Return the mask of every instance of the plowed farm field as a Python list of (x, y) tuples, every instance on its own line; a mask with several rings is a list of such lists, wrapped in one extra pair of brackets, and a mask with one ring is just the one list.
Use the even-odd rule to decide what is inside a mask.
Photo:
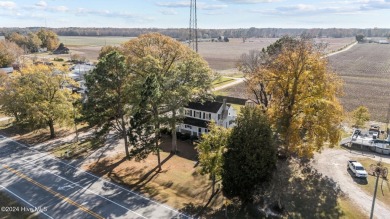
[[(212, 69), (220, 71), (235, 68), (238, 60), (243, 53), (246, 53), (251, 50), (260, 50), (275, 42), (279, 38), (249, 38), (244, 44), (241, 38), (230, 38), (228, 42), (199, 42), (199, 53), (209, 64)], [(105, 45), (119, 45), (131, 39), (128, 37), (87, 37), (65, 36), (61, 36), (60, 41), (70, 48), (72, 54), (78, 54), (85, 57), (91, 61), (96, 61), (101, 47)], [(327, 45), (327, 52), (336, 51), (353, 42), (354, 42), (354, 38), (324, 38), (315, 40), (316, 43), (323, 43)]]
[[(339, 75), (340, 75), (344, 82), (344, 95), (340, 98), (346, 112), (350, 112), (357, 107), (361, 105), (367, 106), (370, 111), (372, 120), (382, 122), (386, 122), (387, 112), (390, 102), (390, 45), (386, 44), (358, 44), (348, 50), (329, 57), (329, 67)], [(218, 94), (249, 99), (253, 96), (246, 91), (246, 85), (240, 84), (218, 91)]]
[(367, 106), (371, 113), (371, 120), (386, 122), (387, 110), (390, 103), (390, 44), (358, 44), (347, 51), (329, 57), (329, 63), (333, 70), (341, 76), (344, 81), (344, 95), (341, 99), (342, 102), (346, 111), (351, 111), (361, 105)]

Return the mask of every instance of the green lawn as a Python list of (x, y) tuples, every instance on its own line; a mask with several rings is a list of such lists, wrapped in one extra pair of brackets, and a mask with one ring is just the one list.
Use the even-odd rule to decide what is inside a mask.
[(73, 156), (78, 157), (76, 156), (81, 156), (91, 149), (92, 149), (94, 145), (91, 139), (90, 139), (83, 142), (75, 143), (67, 143), (55, 148), (52, 152), (54, 156), (59, 157), (63, 157), (65, 156), (65, 152), (69, 150), (72, 154), (71, 153), (72, 158)]
[(234, 79), (225, 77), (221, 76), (223, 77), (220, 77), (213, 81), (212, 85), (214, 85), (214, 87), (218, 87), (223, 85), (228, 84), (236, 80)]
[[(377, 198), (384, 203), (390, 208), (390, 180), (390, 176), (389, 174), (387, 181), (380, 178), (378, 182)], [(368, 179), (367, 177), (368, 184), (364, 185), (358, 184), (365, 192), (371, 196), (373, 196), (375, 187), (376, 177), (372, 176), (369, 171), (366, 172), (369, 172)], [(369, 170), (370, 163), (371, 164), (376, 164), (376, 161), (368, 158), (362, 158), (360, 159), (356, 159), (367, 169), (365, 170)], [(387, 167), (390, 172), (390, 164), (385, 163), (381, 163), (386, 167)], [(382, 190), (381, 188), (382, 185)]]
[(343, 215), (341, 218), (349, 219), (352, 218), (366, 218), (367, 216), (359, 209), (361, 208), (356, 207), (351, 200), (345, 197), (343, 197), (338, 200), (338, 204), (340, 208), (343, 213)]

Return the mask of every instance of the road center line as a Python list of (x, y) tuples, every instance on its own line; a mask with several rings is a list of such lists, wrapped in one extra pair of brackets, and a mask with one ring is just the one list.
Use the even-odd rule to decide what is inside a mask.
[(55, 196), (74, 206), (98, 219), (105, 219), (102, 216), (79, 204), (72, 200), (68, 197), (66, 197), (52, 190), (52, 189), (45, 186), (35, 181), (31, 178), (16, 170), (12, 168), (7, 165), (3, 165), (3, 168), (6, 169), (11, 172), (18, 176), (43, 189)]
[[(76, 185), (75, 186), (90, 192), (96, 195), (97, 196), (102, 198), (124, 209), (130, 211), (135, 214), (143, 218), (147, 218), (146, 217), (116, 202), (98, 194), (92, 190), (90, 189), (88, 189), (75, 182), (74, 182), (63, 177), (44, 168), (38, 166), (34, 167), (37, 168), (42, 169), (42, 170), (47, 172), (68, 182), (72, 185)], [(27, 161), (25, 165), (22, 166), (24, 167), (30, 165), (32, 163)], [(24, 161), (26, 160), (22, 159), (20, 160)]]
[[(109, 184), (114, 185), (114, 186), (129, 192), (130, 193), (140, 197), (154, 203), (167, 209), (177, 213), (187, 218), (193, 218), (172, 208), (168, 206), (148, 198), (141, 195), (124, 187), (109, 181), (103, 178), (95, 176), (94, 174), (90, 173), (87, 171), (82, 170), (59, 159), (55, 157), (53, 158), (49, 158), (56, 160), (61, 163), (72, 168), (80, 171), (90, 176), (108, 183)], [(47, 155), (47, 153), (42, 152), (33, 148), (27, 146), (16, 141), (12, 139), (7, 137), (7, 140), (19, 145), (32, 151), (38, 152), (38, 153)]]

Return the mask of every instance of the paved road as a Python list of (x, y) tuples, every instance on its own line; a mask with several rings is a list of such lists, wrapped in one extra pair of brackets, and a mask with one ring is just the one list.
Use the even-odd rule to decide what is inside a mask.
[(130, 218), (190, 218), (169, 207), (139, 195), (114, 183), (102, 179), (92, 174), (79, 169), (46, 153), (34, 150), (10, 139), (0, 136), (0, 191), (8, 194), (30, 209), (40, 209), (40, 216), (43, 218), (84, 218)]

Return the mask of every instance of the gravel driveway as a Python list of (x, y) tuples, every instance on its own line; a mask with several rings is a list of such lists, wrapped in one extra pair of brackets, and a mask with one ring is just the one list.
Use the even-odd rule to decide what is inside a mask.
[[(343, 192), (347, 194), (350, 199), (358, 206), (359, 206), (369, 217), (372, 203), (372, 195), (368, 195), (360, 188), (355, 180), (351, 176), (347, 170), (346, 165), (348, 160), (359, 158), (368, 158), (379, 161), (380, 157), (378, 154), (367, 152), (362, 153), (357, 151), (350, 151), (346, 149), (329, 149), (327, 148), (320, 153), (316, 153), (313, 160), (313, 165), (318, 171), (327, 176), (330, 177), (339, 184)], [(375, 217), (381, 219), (390, 218), (390, 213), (389, 204), (387, 204), (387, 208), (383, 203), (376, 199), (375, 209), (374, 213)], [(382, 162), (390, 163), (390, 157), (388, 156), (382, 158)]]

